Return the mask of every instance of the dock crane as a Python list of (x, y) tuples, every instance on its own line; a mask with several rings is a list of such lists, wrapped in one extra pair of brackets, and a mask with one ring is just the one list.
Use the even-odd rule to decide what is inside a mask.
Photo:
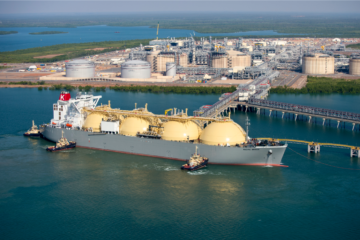
[(156, 40), (158, 40), (158, 36), (159, 28), (159, 23), (158, 21), (157, 30), (157, 36)]

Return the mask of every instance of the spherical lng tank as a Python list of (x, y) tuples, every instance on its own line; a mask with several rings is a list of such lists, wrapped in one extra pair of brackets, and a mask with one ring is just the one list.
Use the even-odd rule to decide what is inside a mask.
[(186, 141), (189, 136), (189, 140), (195, 140), (199, 137), (201, 130), (198, 126), (197, 124), (192, 121), (183, 122), (173, 121), (168, 121), (163, 124), (163, 132), (161, 136), (162, 140), (182, 141)]
[(205, 144), (212, 145), (224, 145), (228, 144), (233, 145), (240, 144), (244, 142), (245, 142), (246, 134), (244, 130), (239, 125), (232, 121), (221, 121), (217, 122), (213, 122), (206, 127), (202, 132), (200, 136), (200, 141)]
[(136, 136), (136, 135), (139, 131), (140, 133), (145, 131), (148, 130), (150, 124), (149, 121), (139, 117), (128, 117), (124, 120), (123, 120), (121, 124), (119, 133), (123, 135), (130, 136)]
[(94, 112), (88, 115), (83, 126), (84, 131), (85, 130), (89, 130), (91, 127), (93, 132), (100, 132), (101, 130), (101, 123), (102, 119), (106, 119), (108, 117), (102, 113)]
[(85, 60), (74, 60), (69, 62), (68, 61), (65, 65), (66, 71), (66, 77), (79, 78), (91, 78), (95, 76), (95, 65), (93, 62)]
[(151, 65), (149, 62), (145, 61), (136, 60), (132, 60), (127, 62), (126, 62), (121, 65), (121, 78), (133, 78), (131, 79), (138, 78), (142, 79), (146, 78), (150, 78), (151, 76)]
[(360, 57), (353, 57), (355, 58), (351, 58), (349, 62), (349, 74), (354, 75), (360, 75)]
[(316, 53), (318, 54), (307, 55), (303, 56), (302, 61), (302, 72), (306, 74), (334, 74), (334, 57), (324, 54)]
[(176, 76), (176, 64), (173, 62), (167, 62), (166, 65), (166, 76)]

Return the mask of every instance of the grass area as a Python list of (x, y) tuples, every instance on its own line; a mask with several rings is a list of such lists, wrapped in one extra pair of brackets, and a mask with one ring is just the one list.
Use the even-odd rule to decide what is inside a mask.
[(15, 31), (0, 31), (0, 35), (2, 35), (15, 34), (19, 32)]
[[(52, 62), (64, 60), (71, 59), (84, 56), (88, 56), (111, 51), (120, 50), (127, 48), (137, 47), (141, 44), (146, 45), (150, 41), (147, 39), (143, 40), (114, 41), (84, 43), (62, 44), (50, 46), (33, 48), (26, 49), (13, 51), (9, 52), (0, 52), (0, 63), (21, 63), (44, 62)], [(40, 56), (52, 55), (54, 54), (63, 54), (63, 55), (52, 57), (54, 58), (33, 58)], [(104, 50), (97, 51), (88, 49), (104, 48)]]
[(67, 33), (69, 32), (54, 31), (45, 31), (41, 32), (37, 32), (29, 33), (31, 35), (41, 35), (56, 34), (62, 34)]
[(0, 66), (0, 69), (4, 69), (11, 68), (11, 66)]
[(271, 88), (270, 93), (278, 93), (282, 94), (287, 93), (306, 94), (311, 93), (330, 93), (353, 94), (360, 94), (360, 79), (354, 80), (337, 79), (325, 77), (317, 77), (307, 76), (307, 83), (306, 87), (299, 89), (288, 88), (287, 86), (282, 87)]
[(359, 44), (354, 44), (348, 45), (345, 47), (355, 49), (360, 49), (360, 42)]
[(359, 17), (355, 14), (327, 14), (309, 13), (298, 16), (291, 13), (231, 13), (164, 13), (160, 14), (152, 13), (130, 14), (120, 14), (69, 16), (65, 17), (61, 16), (24, 17), (17, 19), (2, 19), (2, 27), (70, 27), (96, 25), (121, 26), (123, 27), (136, 26), (149, 26), (156, 29), (157, 22), (160, 22), (160, 28), (173, 29), (184, 29), (193, 30), (200, 33), (228, 33), (254, 31), (274, 30), (279, 33), (294, 34), (303, 34), (306, 36), (329, 37), (360, 37), (360, 26)]

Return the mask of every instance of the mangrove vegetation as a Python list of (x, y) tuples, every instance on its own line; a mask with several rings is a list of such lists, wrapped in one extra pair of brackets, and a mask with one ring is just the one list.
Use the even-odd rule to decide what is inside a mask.
[(271, 88), (270, 92), (273, 93), (283, 94), (287, 93), (304, 94), (312, 93), (311, 94), (324, 93), (328, 94), (330, 93), (353, 94), (360, 94), (360, 79), (355, 80), (337, 79), (326, 77), (317, 77), (307, 76), (307, 83), (305, 87), (298, 89), (290, 88), (286, 86), (282, 86), (274, 88)]

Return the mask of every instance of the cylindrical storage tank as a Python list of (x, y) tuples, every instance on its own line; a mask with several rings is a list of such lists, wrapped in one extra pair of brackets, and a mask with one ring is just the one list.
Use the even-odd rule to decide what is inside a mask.
[(148, 130), (150, 123), (146, 120), (142, 118), (136, 117), (128, 117), (124, 120), (123, 120), (121, 124), (119, 133), (123, 135), (130, 136), (136, 136), (137, 133), (141, 133), (147, 130)]
[(302, 72), (306, 74), (334, 74), (334, 57), (327, 55), (318, 53), (318, 54), (311, 55), (307, 55), (303, 56), (302, 61)]
[(100, 132), (101, 130), (101, 121), (106, 118), (106, 116), (100, 113), (94, 112), (88, 115), (82, 128), (85, 130), (89, 130), (91, 127), (93, 132)]
[(163, 129), (162, 138), (163, 140), (182, 141), (186, 141), (189, 136), (189, 140), (195, 140), (199, 138), (200, 133), (201, 129), (199, 128), (197, 124), (191, 121), (183, 122), (172, 121), (168, 121), (163, 124)]
[(215, 68), (228, 68), (228, 58), (225, 56), (221, 56), (223, 57), (213, 57), (211, 62), (211, 66)]
[(85, 60), (75, 60), (65, 63), (66, 73), (66, 77), (79, 78), (93, 78), (95, 75), (95, 65), (93, 62)]
[(139, 79), (150, 78), (151, 76), (151, 65), (149, 62), (137, 60), (132, 60), (127, 62), (126, 62), (121, 65), (121, 78), (141, 78)]
[(176, 76), (176, 66), (175, 62), (167, 62), (166, 65), (166, 76)]
[(228, 144), (233, 145), (240, 144), (244, 142), (245, 142), (246, 133), (244, 131), (239, 125), (234, 122), (230, 121), (220, 121), (218, 122), (213, 122), (206, 127), (202, 132), (200, 136), (200, 141), (205, 144), (212, 145), (224, 145)]
[(356, 57), (358, 58), (351, 58), (349, 62), (349, 74), (354, 75), (360, 75), (360, 57)]

